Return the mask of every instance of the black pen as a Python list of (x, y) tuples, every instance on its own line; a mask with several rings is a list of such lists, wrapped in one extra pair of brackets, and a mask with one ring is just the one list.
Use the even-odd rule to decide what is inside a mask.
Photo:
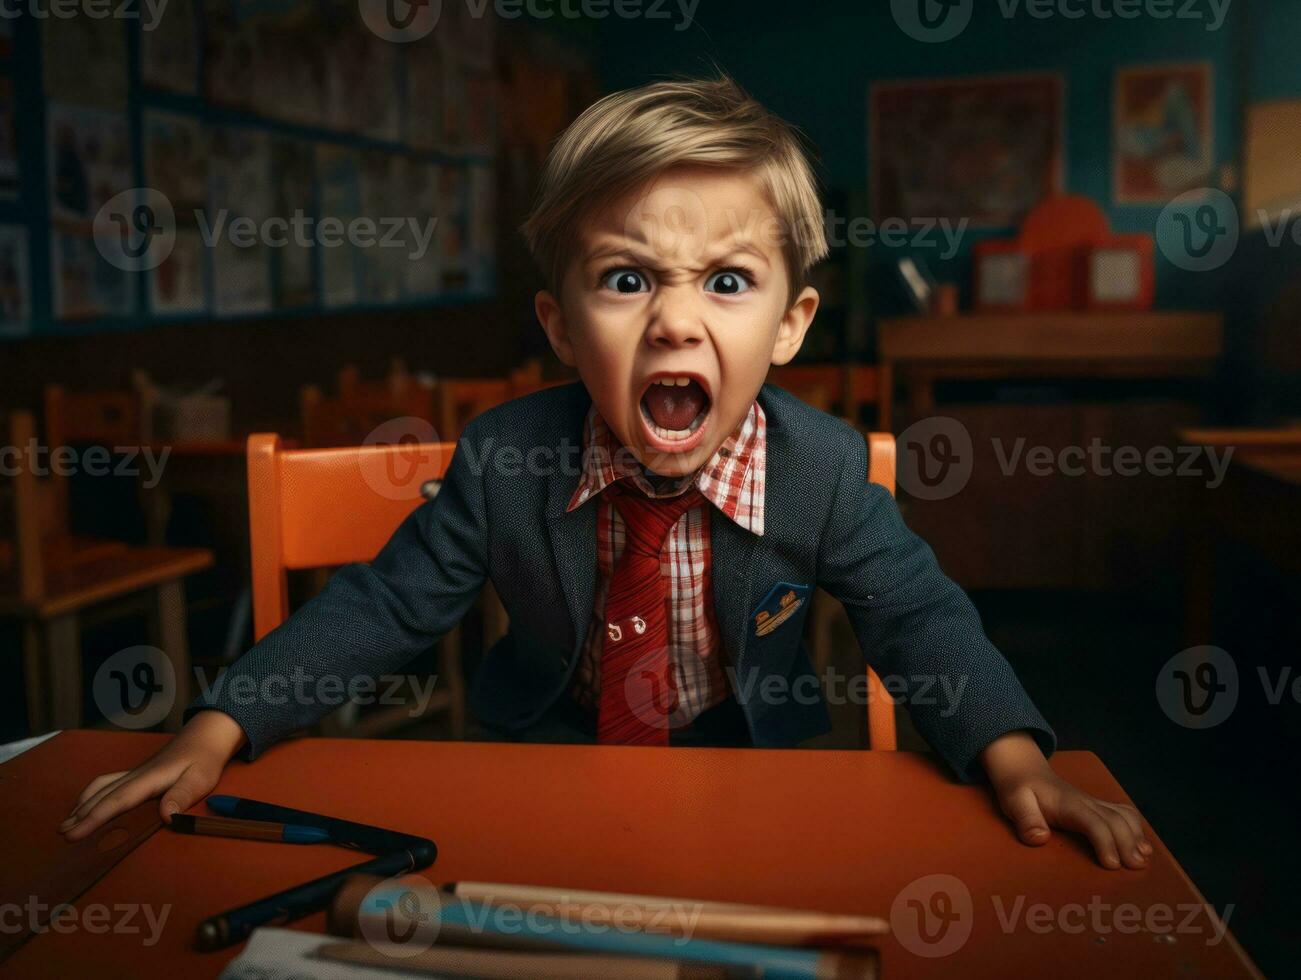
[(249, 799), (225, 795), (212, 795), (206, 801), (208, 807), (222, 816), (251, 820), (258, 820), (320, 828), (328, 833), (333, 844), (361, 850), (371, 854), (388, 854), (424, 845), (433, 848), (432, 842), (420, 837), (310, 812)]
[(390, 877), (418, 870), (433, 863), (435, 851), (432, 842), (422, 840), (417, 847), (381, 856), (360, 864), (293, 887), (263, 899), (223, 912), (200, 923), (196, 933), (196, 945), (200, 951), (212, 951), (243, 941), (258, 927), (288, 922), (326, 907), (344, 880), (353, 874), (366, 873)]

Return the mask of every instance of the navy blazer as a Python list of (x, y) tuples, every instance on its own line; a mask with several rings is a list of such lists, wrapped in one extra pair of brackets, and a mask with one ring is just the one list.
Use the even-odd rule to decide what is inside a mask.
[[(486, 656), (471, 682), (470, 707), (484, 723), (511, 732), (536, 721), (568, 689), (589, 626), (597, 581), (594, 502), (565, 512), (580, 476), (582, 427), (591, 400), (581, 383), (545, 390), (489, 410), (467, 425), (437, 497), (414, 510), (373, 562), (343, 567), (319, 594), (247, 652), (186, 713), (212, 707), (230, 714), (248, 735), (243, 757), (252, 759), (271, 743), (318, 720), (334, 706), (303, 697), (284, 697), (286, 677), (335, 678), (345, 686), (357, 678), (396, 672), (458, 623), (490, 578), (510, 617), (509, 632)], [(866, 441), (852, 427), (767, 384), (758, 397), (768, 421), (764, 535), (748, 532), (710, 508), (715, 611), (733, 686), (756, 747), (790, 747), (830, 729), (829, 716), (801, 636), (812, 587), (819, 585), (844, 604), (865, 658), (909, 709), (918, 730), (963, 780), (979, 778), (978, 753), (996, 736), (1027, 729), (1049, 754), (1056, 738), (983, 630), (977, 612), (961, 589), (942, 573), (930, 548), (904, 525), (891, 494), (869, 481)], [(779, 612), (781, 595), (805, 599), (774, 628), (759, 630), (756, 616)]]

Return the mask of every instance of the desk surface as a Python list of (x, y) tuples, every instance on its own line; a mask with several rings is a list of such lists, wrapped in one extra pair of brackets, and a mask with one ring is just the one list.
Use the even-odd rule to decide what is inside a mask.
[(1119, 312), (1037, 311), (1011, 314), (971, 313), (949, 316), (888, 317), (881, 322), (879, 343), (882, 361), (898, 362), (921, 361), (952, 364), (988, 361), (1004, 363), (1080, 362), (1096, 373), (1104, 364), (1137, 361), (1146, 365), (1145, 370), (1189, 373), (1191, 364), (1213, 362), (1222, 352), (1222, 316), (1214, 313), (1171, 311)]
[[(908, 753), (802, 750), (682, 749), (303, 739), (276, 747), (254, 764), (233, 763), (217, 791), (272, 801), (430, 836), (441, 849), (431, 880), (512, 881), (798, 906), (892, 916), (895, 934), (881, 941), (884, 977), (967, 976), (1144, 977), (1230, 977), (1258, 975), (1230, 934), (1213, 946), (1203, 899), (1159, 840), (1149, 870), (1111, 873), (1096, 865), (1082, 842), (1061, 835), (1039, 850), (1020, 846), (983, 788), (955, 785), (926, 757)], [(33, 938), (0, 967), (7, 977), (214, 977), (236, 950), (202, 955), (188, 948), (196, 924), (207, 915), (359, 861), (355, 851), (197, 837), (158, 831), (87, 891), (76, 905), (138, 903), (170, 911), (156, 945), (145, 947), (143, 934), (44, 933)], [(134, 766), (164, 742), (158, 735), (76, 731), (61, 734), (0, 767), (0, 790), (23, 798), (0, 815), (0, 859), (7, 868), (19, 853), (58, 854), (56, 827), (78, 789), (95, 773)], [(1056, 770), (1099, 796), (1127, 798), (1104, 766), (1091, 753), (1065, 752), (1053, 758)], [(934, 907), (931, 875), (952, 876), (941, 883), (960, 916), (933, 945), (917, 930), (917, 898)], [(1186, 930), (1162, 937), (1141, 929), (1145, 917), (1163, 931), (1190, 917)], [(323, 914), (301, 921), (302, 928), (323, 930)], [(926, 957), (963, 936), (949, 955)]]

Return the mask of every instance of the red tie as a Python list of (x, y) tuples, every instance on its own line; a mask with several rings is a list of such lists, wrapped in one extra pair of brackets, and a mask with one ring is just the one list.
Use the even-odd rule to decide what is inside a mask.
[(625, 522), (626, 545), (612, 573), (605, 608), (606, 634), (603, 645), (598, 721), (598, 743), (605, 744), (668, 745), (670, 715), (677, 705), (677, 693), (670, 668), (668, 648), (668, 580), (661, 574), (660, 555), (669, 532), (685, 512), (703, 501), (699, 491), (692, 487), (677, 497), (651, 500), (623, 482), (614, 484), (605, 492)]

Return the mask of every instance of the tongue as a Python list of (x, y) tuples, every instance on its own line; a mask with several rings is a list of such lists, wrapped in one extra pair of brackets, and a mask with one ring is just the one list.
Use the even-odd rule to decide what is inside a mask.
[(694, 380), (684, 386), (667, 386), (660, 384), (652, 384), (644, 396), (643, 401), (652, 419), (662, 428), (681, 431), (687, 428), (705, 406), (706, 396), (701, 386)]

